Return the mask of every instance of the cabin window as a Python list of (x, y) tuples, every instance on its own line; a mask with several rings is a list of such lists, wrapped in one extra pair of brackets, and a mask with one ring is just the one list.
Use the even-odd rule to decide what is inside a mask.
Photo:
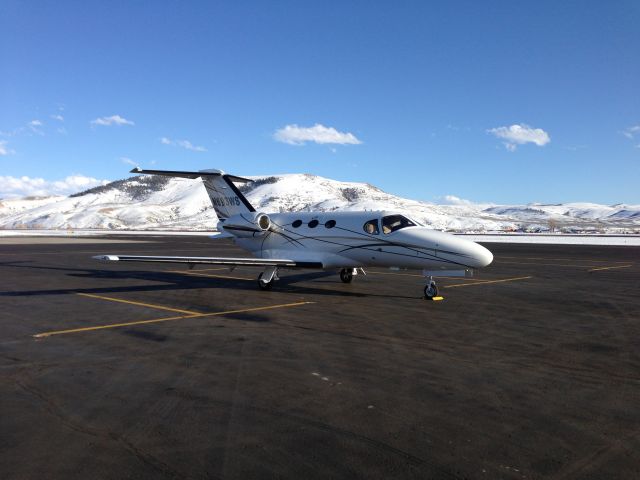
[(364, 224), (363, 228), (365, 232), (372, 235), (376, 235), (379, 234), (379, 229), (378, 222), (377, 218), (372, 220), (368, 221)]
[(329, 229), (335, 227), (336, 223), (336, 221), (334, 220), (330, 220), (326, 222), (325, 223), (325, 227)]
[(302, 221), (300, 220), (296, 220), (292, 223), (292, 227), (297, 228), (301, 226), (302, 225)]
[(390, 215), (382, 218), (382, 229), (384, 234), (388, 234), (400, 229), (405, 228), (411, 226), (417, 226), (414, 222), (407, 218), (401, 215)]
[(318, 220), (313, 220), (309, 222), (308, 225), (309, 228), (314, 228), (319, 224)]

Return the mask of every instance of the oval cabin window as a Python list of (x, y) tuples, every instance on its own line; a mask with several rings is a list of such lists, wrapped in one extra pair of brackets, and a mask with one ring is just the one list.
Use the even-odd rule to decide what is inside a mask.
[(319, 224), (318, 220), (313, 220), (309, 222), (308, 225), (309, 228), (314, 228)]
[(292, 223), (292, 227), (297, 228), (301, 226), (302, 222), (301, 220), (296, 220)]
[(325, 227), (329, 229), (335, 227), (336, 223), (336, 221), (334, 220), (330, 220), (326, 222), (325, 223)]
[(379, 233), (378, 220), (376, 219), (372, 219), (364, 224), (363, 226), (363, 230), (368, 234), (373, 235), (378, 235)]

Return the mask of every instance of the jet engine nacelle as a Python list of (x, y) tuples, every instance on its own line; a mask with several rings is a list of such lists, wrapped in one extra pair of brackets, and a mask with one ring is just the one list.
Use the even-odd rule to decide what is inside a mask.
[(263, 213), (251, 212), (253, 213), (247, 213), (234, 215), (218, 223), (218, 231), (225, 231), (232, 234), (237, 237), (257, 237), (265, 235), (272, 227), (272, 223), (268, 215)]

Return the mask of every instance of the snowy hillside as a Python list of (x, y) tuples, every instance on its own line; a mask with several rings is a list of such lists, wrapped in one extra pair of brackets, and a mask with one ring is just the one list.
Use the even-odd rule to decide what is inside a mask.
[[(255, 183), (240, 187), (257, 211), (272, 212), (282, 211), (383, 210), (395, 210), (400, 211), (424, 224), (437, 229), (470, 232), (515, 230), (544, 231), (552, 228), (563, 231), (640, 232), (640, 206), (618, 205), (608, 206), (585, 203), (550, 205), (535, 204), (503, 206), (474, 204), (454, 205), (439, 205), (406, 199), (389, 194), (369, 184), (337, 181), (307, 174), (291, 174), (268, 177), (254, 177)], [(0, 228), (7, 229), (33, 228), (44, 229), (133, 229), (210, 230), (216, 226), (217, 218), (200, 180), (147, 176), (139, 176), (117, 181), (67, 197), (28, 198), (0, 201)]]

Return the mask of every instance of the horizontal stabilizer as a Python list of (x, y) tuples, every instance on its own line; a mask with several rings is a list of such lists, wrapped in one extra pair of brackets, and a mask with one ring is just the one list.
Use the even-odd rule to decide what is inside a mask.
[(212, 205), (219, 219), (224, 220), (234, 215), (255, 212), (253, 207), (233, 182), (246, 183), (254, 180), (227, 174), (220, 170), (211, 169), (196, 171), (143, 170), (137, 167), (129, 171), (132, 173), (187, 178), (194, 179), (201, 178)]
[(254, 180), (227, 174), (219, 170), (211, 169), (199, 171), (180, 171), (158, 170), (141, 169), (138, 166), (130, 171), (130, 173), (154, 175), (187, 178), (195, 179), (200, 177), (205, 178), (210, 177), (223, 176), (234, 182), (245, 183), (253, 182)]

